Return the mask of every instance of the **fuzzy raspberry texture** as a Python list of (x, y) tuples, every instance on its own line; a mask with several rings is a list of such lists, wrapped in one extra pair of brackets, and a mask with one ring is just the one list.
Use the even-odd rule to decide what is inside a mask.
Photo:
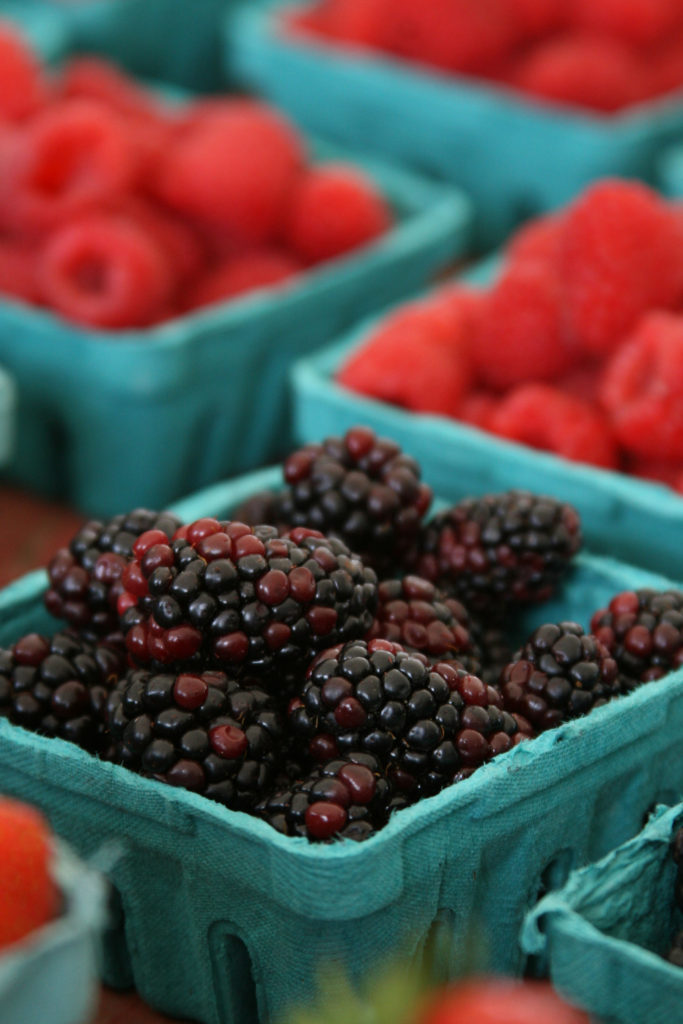
[(350, 164), (314, 165), (300, 131), (267, 102), (222, 94), (171, 105), (110, 62), (98, 57), (76, 57), (48, 76), (19, 35), (0, 21), (0, 293), (33, 305), (46, 307), (66, 320), (105, 331), (152, 327), (209, 305), (226, 304), (254, 291), (296, 285), (305, 268), (340, 256), (351, 257), (355, 250), (378, 240), (391, 229), (396, 217), (377, 182)]
[(476, 979), (444, 990), (435, 995), (431, 1003), (419, 1019), (419, 1024), (497, 1024), (503, 1021), (508, 1024), (590, 1024), (588, 1015), (582, 1011), (572, 1007), (559, 997), (549, 983), (532, 981), (519, 982), (503, 979)]
[(0, 855), (3, 867), (0, 876), (0, 950), (28, 938), (33, 931), (54, 919), (59, 911), (60, 896), (52, 871), (52, 838), (48, 824), (39, 811), (25, 804), (2, 797), (0, 801)]

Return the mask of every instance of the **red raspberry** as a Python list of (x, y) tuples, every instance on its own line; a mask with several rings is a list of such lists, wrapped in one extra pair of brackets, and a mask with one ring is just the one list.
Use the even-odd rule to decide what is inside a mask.
[(630, 474), (649, 480), (667, 485), (675, 490), (683, 491), (683, 462), (671, 463), (655, 461), (651, 459), (633, 457), (627, 461), (627, 469)]
[(33, 247), (22, 243), (3, 239), (0, 243), (0, 293), (12, 296), (30, 303), (38, 302), (38, 291), (35, 272), (36, 254)]
[(32, 932), (55, 918), (59, 911), (60, 895), (52, 874), (53, 849), (51, 836), (47, 823), (38, 810), (3, 797), (0, 801), (0, 857), (2, 864), (0, 875), (0, 948), (21, 941)]
[(564, 1002), (554, 991), (549, 983), (532, 981), (516, 981), (504, 979), (478, 979), (447, 988), (437, 993), (420, 1017), (418, 1024), (515, 1024), (590, 1024), (588, 1015)]
[(655, 97), (671, 91), (680, 89), (683, 78), (683, 34), (679, 33), (653, 50), (648, 61), (648, 96)]
[(681, 295), (683, 282), (683, 251), (680, 223), (656, 193), (640, 183), (607, 179), (588, 189), (568, 211), (563, 237), (561, 268), (565, 298), (566, 324), (572, 335), (587, 353), (604, 356), (614, 351), (644, 313), (653, 308), (672, 308)]
[(48, 83), (38, 60), (17, 31), (6, 22), (0, 25), (0, 116), (3, 120), (20, 121), (32, 116), (48, 101)]
[(562, 27), (566, 20), (566, 0), (508, 0), (508, 6), (519, 33), (527, 39), (546, 35)]
[(515, 384), (530, 380), (551, 380), (569, 369), (575, 358), (575, 352), (569, 342), (561, 320), (561, 284), (553, 262), (521, 259), (510, 263), (489, 293), (472, 351), (478, 380), (486, 387), (502, 391)]
[(466, 396), (459, 405), (458, 419), (486, 431), (491, 431), (493, 421), (499, 405), (499, 397), (491, 393), (483, 391), (475, 391)]
[(492, 428), (495, 433), (538, 449), (550, 451), (571, 460), (585, 462), (607, 468), (617, 468), (617, 450), (608, 424), (604, 417), (585, 402), (548, 385), (530, 384), (523, 385), (512, 391), (503, 399), (493, 419)]
[(390, 226), (392, 217), (389, 207), (373, 182), (357, 169), (343, 165), (330, 164), (312, 168), (300, 178), (291, 196), (284, 227), (284, 241), (304, 263), (311, 264), (339, 256), (371, 241), (384, 233)]
[(300, 267), (292, 257), (274, 250), (263, 249), (230, 258), (206, 273), (187, 294), (184, 305), (186, 309), (190, 309), (229, 299), (257, 289), (281, 284), (289, 280), (299, 272)]
[(146, 325), (161, 315), (168, 297), (171, 281), (169, 269), (163, 254), (151, 238), (131, 223), (119, 218), (97, 214), (77, 221), (56, 231), (47, 241), (39, 259), (37, 277), (43, 298), (55, 309), (69, 319), (99, 327), (122, 327)]
[(653, 313), (644, 318), (634, 333), (614, 356), (606, 370), (601, 393), (602, 402), (610, 415), (616, 436), (625, 449), (634, 455), (661, 461), (683, 460), (683, 316), (663, 313)]
[(202, 238), (192, 225), (141, 196), (129, 195), (117, 208), (116, 212), (123, 218), (129, 220), (147, 234), (166, 256), (171, 274), (175, 285), (185, 285), (196, 280), (199, 275), (205, 272), (208, 260), (207, 248)]
[(289, 193), (301, 169), (304, 157), (302, 144), (294, 128), (275, 111), (255, 101), (234, 100), (213, 113), (207, 113), (181, 132), (159, 175), (158, 186), (161, 197), (174, 208), (188, 215), (221, 227), (244, 243), (259, 245), (273, 237), (283, 217)]
[(110, 62), (94, 56), (72, 57), (61, 74), (60, 91), (63, 97), (93, 100), (125, 116), (157, 118), (158, 114), (158, 105), (152, 98), (149, 92), (136, 84), (132, 78)]
[(602, 366), (594, 362), (582, 360), (555, 382), (555, 386), (566, 393), (588, 402), (593, 405), (598, 405), (600, 388), (602, 376)]
[(417, 411), (453, 415), (469, 386), (471, 377), (467, 320), (463, 317), (459, 330), (453, 313), (430, 301), (405, 306), (386, 318), (364, 346), (352, 354), (336, 376), (339, 383), (355, 391)]
[(559, 214), (549, 214), (534, 219), (521, 226), (507, 243), (506, 256), (508, 261), (535, 260), (557, 262), (560, 256), (564, 223), (564, 217)]
[(664, 39), (683, 23), (683, 10), (679, 0), (572, 0), (571, 11), (572, 20), (579, 27), (605, 35), (620, 38), (627, 42), (641, 47)]
[(135, 175), (137, 167), (133, 148), (127, 136), (123, 122), (113, 113), (95, 102), (75, 99), (53, 106), (37, 116), (29, 125), (15, 147), (0, 199), (6, 215), (18, 228), (28, 231), (48, 229), (94, 208), (115, 200), (127, 191)]
[(627, 46), (617, 40), (581, 33), (548, 38), (537, 45), (520, 60), (512, 82), (519, 88), (543, 99), (608, 112), (612, 112), (636, 101), (645, 94), (646, 71), (636, 56)]
[(323, 0), (323, 2), (304, 14), (296, 13), (287, 22), (347, 43), (365, 46), (380, 45), (386, 34), (387, 21), (391, 14), (390, 0)]

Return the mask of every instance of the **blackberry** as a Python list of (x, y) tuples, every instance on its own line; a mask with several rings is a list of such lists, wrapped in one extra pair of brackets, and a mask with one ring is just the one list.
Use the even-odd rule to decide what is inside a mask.
[(106, 707), (109, 694), (125, 670), (126, 661), (124, 647), (106, 643), (93, 645), (84, 639), (67, 632), (60, 632), (50, 638), (34, 633), (23, 636), (10, 649), (0, 649), (0, 715), (25, 728), (44, 735), (68, 740), (93, 753), (101, 753), (106, 745)]
[[(476, 656), (472, 658), (473, 665), (468, 669), (490, 685), (497, 686), (503, 669), (513, 658), (514, 650), (504, 629), (495, 625), (486, 625), (472, 619), (470, 626), (473, 646)], [(478, 668), (476, 658), (478, 656)]]
[(400, 579), (381, 580), (378, 588), (379, 608), (367, 639), (380, 638), (400, 644), (408, 650), (421, 652), (432, 662), (454, 659), (470, 662), (478, 655), (470, 632), (471, 624), (469, 615), (461, 603), (444, 595), (429, 581), (413, 574)]
[(591, 634), (585, 634), (581, 626), (571, 621), (557, 624), (544, 624), (536, 630), (501, 675), (500, 686), (505, 707), (510, 711), (520, 714), (541, 731), (555, 727), (564, 721), (587, 714), (592, 708), (602, 705), (620, 693), (617, 664), (601, 641)]
[(70, 625), (92, 638), (118, 631), (117, 601), (122, 589), (121, 578), (123, 571), (133, 556), (133, 547), (139, 535), (149, 530), (159, 530), (170, 539), (181, 524), (179, 519), (171, 513), (137, 509), (126, 515), (119, 515), (106, 522), (93, 520), (85, 524), (75, 535), (68, 546), (57, 551), (48, 566), (49, 586), (44, 598), (47, 609), (54, 617), (66, 620)]
[(219, 671), (172, 674), (133, 669), (109, 697), (108, 716), (113, 743), (111, 759), (143, 775), (196, 792), (233, 809), (249, 809), (260, 799), (271, 783), (278, 761), (283, 732), (282, 718), (270, 696), (255, 682), (240, 683)]
[(309, 775), (267, 796), (257, 807), (256, 813), (278, 831), (288, 836), (302, 836), (314, 841), (327, 841), (335, 838), (361, 841), (375, 834), (387, 822), (390, 811), (406, 805), (406, 800), (393, 798), (393, 789), (383, 773), (380, 761), (370, 753), (351, 751), (342, 757), (337, 757), (312, 769)]
[(279, 492), (264, 490), (253, 494), (231, 511), (233, 521), (243, 522), (250, 526), (255, 526), (265, 524), (277, 526), (280, 533), (286, 532), (290, 526), (281, 520), (279, 503), (280, 499)]
[(501, 695), (451, 661), (431, 666), (423, 655), (406, 651), (397, 644), (377, 639), (368, 641), (353, 641), (321, 653), (312, 665), (300, 698), (291, 702), (289, 714), (290, 730), (308, 743), (311, 754), (316, 757), (321, 746), (330, 757), (335, 749), (343, 755), (352, 750), (374, 753), (400, 791), (416, 796), (431, 795), (451, 783), (461, 767), (476, 766), (512, 745), (517, 726), (512, 717), (502, 710)]
[(434, 582), (449, 594), (462, 601), (470, 612), (487, 620), (498, 619), (513, 605), (547, 600), (566, 571), (581, 542), (579, 516), (571, 505), (522, 491), (513, 490), (500, 494), (466, 499), (437, 515), (422, 531), (415, 560), (415, 571)]
[(130, 658), (138, 666), (218, 667), (280, 677), (304, 667), (318, 649), (365, 634), (371, 625), (377, 601), (376, 576), (338, 540), (323, 538), (318, 532), (300, 528), (281, 538), (274, 527), (264, 525), (251, 528), (239, 522), (220, 523), (212, 519), (202, 519), (180, 530), (172, 543), (157, 543), (156, 531), (139, 537), (134, 561), (123, 572), (125, 590), (118, 603)]
[(660, 592), (647, 588), (622, 592), (614, 597), (607, 608), (596, 612), (591, 619), (591, 630), (608, 648), (617, 663), (621, 677), (622, 686), (626, 692), (642, 683), (660, 678), (683, 664), (683, 592), (674, 590)]
[(343, 438), (329, 438), (321, 444), (310, 444), (290, 455), (285, 462), (283, 470), (287, 488), (279, 494), (274, 521), (321, 530), (326, 536), (339, 538), (367, 564), (383, 572), (394, 569), (416, 540), (421, 520), (431, 502), (432, 492), (420, 479), (420, 469), (416, 461), (404, 453), (395, 442), (377, 437), (370, 428), (356, 427), (349, 430)]

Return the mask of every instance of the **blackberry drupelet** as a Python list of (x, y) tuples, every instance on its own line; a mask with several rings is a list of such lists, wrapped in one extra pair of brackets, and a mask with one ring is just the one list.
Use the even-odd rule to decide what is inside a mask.
[(155, 530), (139, 537), (134, 560), (125, 570), (123, 580), (125, 590), (118, 603), (130, 658), (137, 666), (217, 667), (277, 678), (303, 670), (318, 649), (365, 634), (371, 626), (377, 601), (376, 575), (339, 541), (301, 527), (280, 538), (275, 527), (263, 525), (252, 528), (238, 522), (220, 523), (212, 519), (202, 519), (181, 529), (173, 543), (158, 543)]
[(407, 800), (393, 795), (393, 788), (383, 773), (380, 761), (368, 752), (350, 751), (312, 769), (306, 777), (292, 781), (290, 785), (268, 795), (257, 807), (256, 813), (278, 831), (288, 836), (303, 836), (315, 842), (346, 838), (361, 841), (375, 834), (387, 821), (391, 811), (406, 805)]
[(488, 620), (497, 620), (513, 605), (547, 600), (566, 571), (581, 542), (579, 516), (571, 505), (523, 491), (512, 490), (501, 494), (466, 499), (437, 515), (421, 530), (414, 571), (434, 582), (450, 595), (462, 601), (470, 613)]
[(283, 468), (286, 489), (280, 493), (274, 521), (321, 530), (326, 536), (340, 538), (369, 565), (386, 574), (402, 563), (406, 553), (415, 544), (421, 520), (431, 503), (432, 492), (420, 479), (420, 469), (416, 461), (402, 452), (396, 443), (376, 436), (370, 428), (356, 427), (349, 430), (343, 438), (329, 438), (321, 444), (311, 444), (288, 456)]
[(164, 782), (194, 791), (233, 809), (251, 809), (271, 784), (278, 763), (283, 733), (282, 718), (270, 696), (254, 681), (238, 682), (219, 671), (172, 674), (133, 669), (109, 697), (108, 716), (113, 743), (110, 758), (130, 769)]
[(552, 728), (567, 720), (582, 716), (620, 694), (617, 664), (606, 647), (595, 636), (585, 633), (577, 623), (564, 622), (557, 624), (544, 624), (536, 630), (501, 675), (500, 684), (505, 709), (523, 716), (540, 731)]
[(641, 683), (658, 679), (683, 665), (683, 592), (675, 590), (660, 591), (644, 588), (636, 591), (625, 591), (615, 596), (607, 608), (596, 612), (591, 619), (591, 630), (610, 650), (618, 666), (624, 691), (629, 691)]
[(59, 550), (52, 559), (48, 567), (50, 586), (45, 595), (45, 604), (49, 612), (92, 638), (118, 631), (117, 601), (122, 589), (121, 578), (123, 571), (133, 556), (133, 547), (139, 535), (150, 530), (158, 530), (170, 539), (181, 524), (179, 519), (171, 513), (137, 509), (126, 515), (119, 515), (106, 522), (93, 520), (85, 524), (75, 535), (68, 546)]
[(434, 794), (451, 782), (462, 767), (477, 766), (511, 745), (518, 728), (512, 716), (503, 711), (500, 694), (450, 661), (431, 666), (424, 655), (407, 651), (388, 641), (376, 639), (368, 641), (353, 641), (321, 653), (313, 663), (301, 696), (290, 703), (289, 722), (291, 731), (307, 743), (310, 755), (324, 759), (351, 751), (366, 751), (376, 755), (399, 790), (415, 797)]
[(408, 650), (422, 652), (431, 662), (455, 659), (468, 664), (479, 655), (470, 632), (471, 624), (469, 615), (461, 603), (444, 595), (429, 581), (413, 574), (400, 579), (381, 580), (378, 589), (379, 604), (374, 622), (367, 639), (380, 638), (400, 644)]
[(11, 722), (47, 736), (68, 740), (93, 753), (101, 753), (107, 744), (106, 707), (109, 694), (127, 668), (124, 647), (106, 643), (93, 645), (84, 639), (68, 632), (60, 632), (49, 638), (35, 633), (22, 636), (10, 649), (0, 649), (0, 716), (8, 717)]

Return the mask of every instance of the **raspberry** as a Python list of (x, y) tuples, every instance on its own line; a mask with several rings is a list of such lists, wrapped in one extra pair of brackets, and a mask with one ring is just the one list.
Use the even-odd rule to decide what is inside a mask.
[(648, 95), (654, 97), (680, 88), (683, 77), (683, 35), (679, 33), (676, 37), (666, 42), (654, 50), (648, 63), (648, 76), (649, 80)]
[(115, 200), (125, 193), (131, 184), (137, 170), (135, 153), (122, 121), (108, 109), (93, 101), (74, 99), (49, 108), (32, 120), (19, 140), (11, 161), (6, 170), (7, 180), (3, 190), (2, 203), (13, 224), (26, 231), (47, 229)]
[(508, 6), (517, 28), (527, 39), (546, 35), (562, 27), (566, 17), (565, 0), (508, 0)]
[(509, 241), (506, 247), (506, 256), (508, 261), (513, 262), (528, 260), (548, 261), (556, 264), (559, 259), (561, 248), (561, 241), (564, 225), (564, 217), (559, 214), (549, 214), (534, 219), (519, 228)]
[(136, 84), (132, 78), (119, 69), (116, 65), (95, 56), (80, 56), (71, 58), (61, 74), (60, 91), (63, 97), (93, 100), (124, 116), (157, 118), (158, 107), (148, 92)]
[(491, 430), (501, 436), (543, 450), (550, 451), (567, 459), (589, 463), (606, 468), (617, 468), (618, 454), (609, 424), (603, 415), (586, 402), (549, 385), (529, 384), (514, 389), (502, 400), (492, 420)]
[(561, 1024), (590, 1024), (588, 1015), (564, 1002), (554, 991), (549, 983), (533, 981), (516, 981), (501, 979), (483, 979), (467, 982), (444, 990), (433, 997), (430, 1004), (420, 1019), (420, 1024), (502, 1024)]
[(535, 260), (516, 260), (509, 264), (489, 294), (472, 350), (479, 382), (486, 387), (502, 390), (527, 380), (551, 380), (567, 370), (572, 364), (574, 353), (563, 328), (561, 317), (561, 281), (552, 263)]
[(141, 326), (148, 324), (161, 315), (170, 292), (171, 282), (169, 267), (161, 250), (148, 235), (131, 223), (120, 218), (99, 214), (92, 214), (56, 231), (47, 241), (40, 256), (37, 271), (40, 290), (45, 300), (66, 318), (82, 323), (106, 328)]
[(515, 31), (505, 0), (431, 0), (430, 4), (415, 0), (394, 0), (391, 11), (390, 48), (402, 55), (446, 70), (474, 73), (481, 73), (499, 64), (514, 39)]
[(680, 462), (674, 463), (660, 462), (645, 458), (641, 459), (635, 458), (630, 458), (627, 463), (627, 469), (630, 474), (641, 477), (645, 479), (664, 484), (675, 490), (683, 491), (683, 466)]
[(48, 84), (38, 60), (17, 31), (6, 22), (0, 25), (0, 116), (3, 120), (20, 121), (32, 116), (48, 101)]
[(23, 300), (32, 303), (36, 302), (38, 298), (38, 290), (35, 277), (35, 269), (36, 257), (33, 247), (19, 242), (2, 239), (0, 243), (0, 292)]
[(337, 379), (342, 385), (360, 393), (419, 412), (454, 415), (471, 383), (471, 368), (467, 323), (463, 317), (459, 323), (433, 300), (405, 306), (387, 318), (363, 346), (353, 353), (338, 372)]
[(639, 47), (664, 40), (683, 23), (683, 11), (679, 0), (598, 0), (573, 0), (571, 14), (573, 22), (579, 27), (609, 36), (618, 38)]
[(295, 22), (294, 15), (288, 23), (303, 24), (307, 28), (345, 43), (367, 46), (378, 44), (386, 34), (386, 20), (392, 9), (387, 0), (325, 0), (308, 12), (308, 20), (304, 21), (304, 16), (299, 15)]
[(0, 855), (2, 859), (2, 871), (0, 875), (0, 949), (18, 942), (57, 916), (60, 908), (60, 896), (52, 871), (53, 850), (51, 834), (47, 823), (40, 812), (26, 805), (3, 797), (0, 801)]
[(567, 328), (586, 352), (601, 356), (611, 353), (644, 313), (654, 307), (671, 308), (681, 295), (683, 276), (680, 227), (677, 219), (654, 192), (641, 183), (613, 180), (605, 180), (588, 189), (568, 211), (564, 232), (561, 273), (563, 279)]
[(474, 391), (464, 398), (460, 405), (457, 415), (459, 420), (486, 431), (491, 431), (493, 419), (497, 410), (499, 401), (498, 396), (484, 391)]
[(339, 256), (370, 242), (387, 231), (392, 221), (392, 214), (386, 202), (372, 181), (357, 169), (339, 164), (329, 164), (312, 168), (301, 176), (291, 195), (284, 225), (284, 241), (304, 263), (313, 264)]
[(208, 260), (208, 255), (204, 241), (192, 225), (184, 221), (139, 195), (129, 195), (117, 208), (117, 212), (145, 232), (167, 257), (169, 268), (176, 287), (192, 282), (205, 270)]
[(633, 455), (664, 461), (683, 460), (683, 316), (663, 313), (653, 313), (645, 318), (608, 365), (601, 390), (602, 401), (610, 416), (616, 436), (622, 445)]
[(615, 39), (577, 33), (572, 35), (553, 37), (538, 44), (520, 61), (513, 77), (513, 83), (522, 90), (544, 99), (607, 112), (613, 112), (635, 101), (643, 95), (645, 89), (646, 71), (629, 48)]
[(185, 297), (185, 306), (189, 309), (236, 297), (254, 290), (281, 285), (290, 280), (299, 272), (299, 265), (292, 257), (274, 250), (263, 249), (230, 258), (212, 269), (199, 279)]
[(304, 157), (302, 144), (294, 128), (275, 111), (255, 101), (233, 100), (222, 105), (220, 109), (198, 118), (180, 134), (160, 171), (157, 186), (161, 197), (172, 207), (188, 215), (220, 226), (244, 243), (259, 245), (273, 237), (284, 214), (289, 193), (300, 171)]

